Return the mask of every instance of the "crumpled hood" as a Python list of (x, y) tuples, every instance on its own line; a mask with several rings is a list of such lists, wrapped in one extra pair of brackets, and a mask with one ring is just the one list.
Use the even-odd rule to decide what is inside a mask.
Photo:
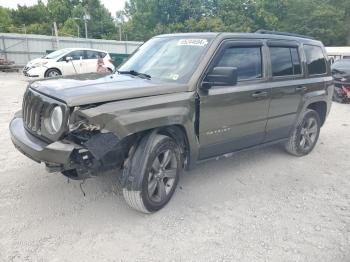
[(338, 82), (350, 83), (350, 68), (337, 68), (332, 70), (332, 74), (335, 81)]
[(144, 79), (128, 75), (123, 75), (115, 74), (111, 75), (91, 74), (83, 74), (74, 76), (35, 81), (29, 86), (38, 92), (63, 101), (69, 106), (75, 106), (93, 103), (105, 102), (126, 99), (165, 94), (183, 92), (188, 91), (188, 86), (183, 84), (162, 82)]

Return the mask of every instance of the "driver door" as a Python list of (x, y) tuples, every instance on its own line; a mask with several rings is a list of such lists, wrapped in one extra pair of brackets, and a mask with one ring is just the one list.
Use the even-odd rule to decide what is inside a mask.
[(262, 143), (265, 135), (265, 129), (267, 120), (270, 96), (271, 91), (267, 82), (265, 51), (265, 47), (262, 41), (257, 40), (244, 42), (240, 41), (227, 41), (223, 43), (219, 51), (209, 67), (207, 73), (211, 72), (214, 67), (237, 67), (237, 84), (230, 86), (222, 86), (213, 84), (209, 89), (201, 88), (199, 92), (200, 98), (200, 110), (199, 133), (200, 146), (199, 159), (204, 159), (246, 148)]
[[(82, 50), (76, 50), (69, 53), (60, 59), (60, 69), (63, 75), (70, 75), (79, 74), (83, 73), (83, 65), (84, 51)], [(67, 61), (68, 56), (69, 57), (73, 58), (72, 59)]]

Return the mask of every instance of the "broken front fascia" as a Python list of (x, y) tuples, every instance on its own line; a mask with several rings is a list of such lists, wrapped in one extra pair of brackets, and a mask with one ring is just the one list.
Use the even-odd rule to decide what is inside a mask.
[(102, 171), (121, 166), (127, 154), (128, 148), (128, 139), (121, 140), (114, 134), (106, 130), (102, 130), (100, 125), (91, 124), (87, 118), (85, 118), (80, 110), (75, 110), (71, 116), (70, 120), (69, 129), (68, 139), (81, 146), (82, 148), (73, 152), (71, 158), (73, 163), (72, 168), (76, 170), (79, 178), (85, 178), (98, 173)]

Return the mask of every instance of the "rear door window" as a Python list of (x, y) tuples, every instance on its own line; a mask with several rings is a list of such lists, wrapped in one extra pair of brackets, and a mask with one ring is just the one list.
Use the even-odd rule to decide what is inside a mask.
[(223, 54), (221, 58), (218, 62), (216, 66), (219, 67), (236, 67), (238, 72), (238, 81), (262, 79), (262, 61), (261, 46), (254, 47), (248, 46), (250, 47), (232, 47), (225, 49)]
[(270, 47), (270, 52), (272, 71), (272, 75), (276, 77), (281, 76), (287, 76), (300, 75), (301, 73), (301, 65), (298, 50), (296, 47)]
[(98, 52), (89, 50), (86, 50), (86, 59), (97, 59), (98, 57)]
[(327, 72), (326, 65), (326, 60), (323, 53), (322, 49), (318, 46), (308, 45), (304, 45), (305, 54), (306, 56), (307, 64), (309, 75), (319, 75), (324, 74)]

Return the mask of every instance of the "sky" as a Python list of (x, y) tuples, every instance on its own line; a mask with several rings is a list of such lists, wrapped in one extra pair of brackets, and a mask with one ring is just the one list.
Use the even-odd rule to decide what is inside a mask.
[[(116, 11), (121, 10), (124, 8), (124, 3), (125, 5), (126, 0), (101, 0), (101, 1), (106, 8), (110, 11), (113, 16), (115, 16)], [(37, 0), (0, 0), (0, 6), (11, 8), (16, 8), (17, 6), (17, 4), (30, 6), (37, 3)]]

